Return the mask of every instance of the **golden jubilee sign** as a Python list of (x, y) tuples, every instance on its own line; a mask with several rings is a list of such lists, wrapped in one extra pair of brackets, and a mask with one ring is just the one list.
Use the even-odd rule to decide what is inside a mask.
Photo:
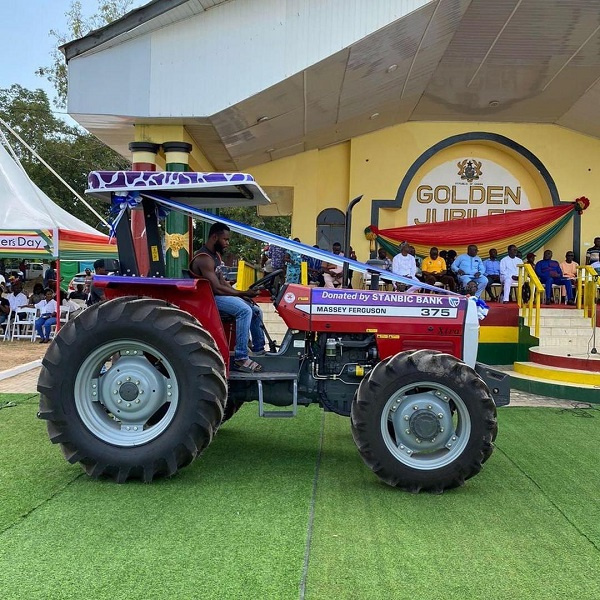
[(459, 161), (449, 161), (434, 168), (421, 179), (410, 199), (408, 214), (408, 224), (421, 224), (503, 213), (508, 211), (530, 209), (530, 204), (526, 192), (512, 173), (504, 167), (490, 160), (466, 158)]

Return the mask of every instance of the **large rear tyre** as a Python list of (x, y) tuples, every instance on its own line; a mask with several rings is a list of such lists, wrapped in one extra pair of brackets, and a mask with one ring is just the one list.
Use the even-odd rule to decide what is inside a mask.
[(46, 420), (51, 442), (60, 444), (65, 456), (70, 463), (80, 462), (91, 477), (108, 476), (121, 483), (131, 478), (149, 482), (155, 477), (172, 475), (195, 459), (210, 443), (222, 419), (227, 396), (224, 362), (212, 337), (189, 315), (159, 300), (125, 297), (92, 306), (62, 328), (46, 354), (38, 383), (40, 395), (40, 417)]
[(472, 368), (450, 355), (427, 350), (400, 353), (380, 363), (360, 385), (351, 408), (351, 423), (354, 440), (365, 463), (386, 483), (415, 493), (424, 490), (438, 493), (460, 485), (480, 471), (483, 463), (491, 455), (493, 438), (497, 430), (495, 404), (485, 383)]

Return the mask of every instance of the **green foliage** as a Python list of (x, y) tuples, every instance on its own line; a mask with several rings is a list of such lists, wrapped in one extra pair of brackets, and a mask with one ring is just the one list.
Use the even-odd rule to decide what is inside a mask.
[(56, 90), (57, 96), (54, 101), (55, 105), (59, 108), (65, 108), (67, 96), (67, 67), (65, 59), (59, 47), (70, 41), (83, 37), (89, 32), (100, 28), (116, 20), (130, 10), (134, 0), (98, 0), (97, 13), (88, 18), (83, 17), (81, 1), (73, 0), (66, 14), (68, 31), (64, 33), (51, 29), (50, 34), (56, 41), (56, 47), (51, 54), (51, 65), (37, 68), (36, 74), (45, 78), (52, 83)]
[[(41, 88), (34, 91), (28, 90), (18, 85), (14, 85), (7, 89), (0, 89), (0, 117), (5, 121), (66, 181), (80, 194), (87, 188), (87, 177), (89, 172), (97, 169), (113, 170), (128, 169), (130, 163), (91, 135), (58, 119), (53, 115), (47, 95)], [(29, 176), (54, 202), (78, 218), (95, 227), (98, 226), (98, 218), (63, 185), (49, 170), (24, 147), (15, 140), (11, 139), (11, 145)], [(107, 205), (101, 201), (90, 198), (85, 199), (101, 214), (107, 215)]]
[[(289, 237), (291, 230), (291, 217), (286, 216), (280, 217), (263, 217), (258, 215), (255, 207), (237, 207), (219, 209), (219, 214), (229, 219), (285, 237)], [(232, 232), (228, 253), (254, 264), (260, 263), (261, 245), (260, 241), (251, 239), (236, 233)], [(202, 245), (205, 228), (203, 222), (196, 222), (194, 232), (194, 248), (197, 249)]]

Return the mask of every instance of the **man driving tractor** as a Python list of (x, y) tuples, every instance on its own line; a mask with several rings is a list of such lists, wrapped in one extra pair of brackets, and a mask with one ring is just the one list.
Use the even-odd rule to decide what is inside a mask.
[(263, 367), (248, 357), (248, 349), (249, 335), (252, 339), (252, 350), (254, 355), (260, 355), (264, 354), (265, 339), (262, 324), (262, 310), (254, 303), (250, 299), (258, 295), (259, 290), (248, 290), (242, 291), (234, 289), (223, 275), (224, 264), (220, 255), (229, 247), (230, 229), (227, 225), (217, 222), (212, 225), (209, 232), (207, 241), (194, 256), (190, 264), (190, 271), (194, 276), (206, 278), (210, 283), (219, 311), (232, 316), (236, 318), (236, 340), (234, 358), (232, 369), (238, 371), (252, 373), (261, 371)]

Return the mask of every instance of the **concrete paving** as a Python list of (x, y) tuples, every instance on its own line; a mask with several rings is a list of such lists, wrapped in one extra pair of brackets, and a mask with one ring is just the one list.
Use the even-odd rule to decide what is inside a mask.
[[(41, 368), (40, 361), (34, 361), (11, 370), (0, 372), (0, 393), (37, 393), (37, 382)], [(556, 408), (575, 407), (578, 403), (529, 393), (517, 390), (511, 390), (511, 401), (509, 407), (523, 406), (534, 407), (558, 407)]]

